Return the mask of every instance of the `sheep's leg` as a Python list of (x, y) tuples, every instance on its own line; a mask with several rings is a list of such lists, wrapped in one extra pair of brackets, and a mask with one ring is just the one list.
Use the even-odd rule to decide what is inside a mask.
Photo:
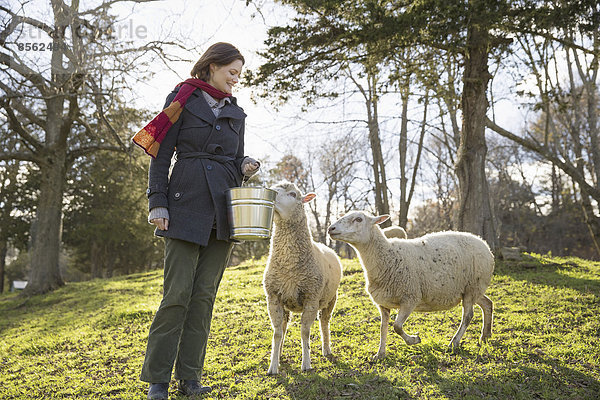
[(280, 344), (280, 348), (279, 352), (280, 358), (283, 350), (283, 346), (287, 329), (288, 321), (289, 323), (291, 313), (288, 311), (284, 310), (284, 316), (282, 326), (282, 338)]
[(408, 304), (404, 303), (398, 310), (397, 316), (393, 326), (395, 332), (401, 336), (408, 345), (412, 345), (420, 343), (421, 339), (419, 338), (418, 333), (415, 335), (409, 335), (403, 331), (403, 326), (405, 322), (414, 309), (416, 305), (412, 304)]
[(270, 375), (278, 374), (280, 355), (286, 325), (287, 325), (285, 318), (286, 313), (281, 303), (280, 299), (275, 296), (270, 296), (267, 298), (268, 304), (268, 310), (273, 329), (273, 334), (271, 356), (271, 362), (267, 374)]
[(388, 330), (388, 326), (390, 318), (390, 309), (380, 305), (379, 304), (379, 308), (381, 316), (380, 339), (379, 348), (377, 353), (374, 357), (374, 360), (383, 359), (386, 354), (386, 346)]
[(302, 354), (302, 365), (301, 369), (303, 372), (311, 370), (310, 349), (310, 330), (312, 325), (316, 319), (318, 311), (318, 303), (311, 304), (304, 305), (303, 311), (301, 317), (301, 332)]
[(461, 323), (458, 329), (450, 343), (448, 347), (454, 348), (458, 348), (460, 344), (461, 339), (465, 332), (473, 317), (473, 304), (470, 299), (463, 298), (463, 310)]
[(483, 326), (480, 340), (484, 341), (492, 336), (493, 307), (493, 302), (487, 296), (483, 295), (476, 304), (482, 309), (483, 315)]
[(332, 353), (330, 346), (330, 320), (337, 300), (337, 296), (334, 296), (330, 303), (324, 309), (320, 310), (320, 319), (319, 317), (322, 345), (322, 352), (323, 356), (331, 360), (333, 358)]

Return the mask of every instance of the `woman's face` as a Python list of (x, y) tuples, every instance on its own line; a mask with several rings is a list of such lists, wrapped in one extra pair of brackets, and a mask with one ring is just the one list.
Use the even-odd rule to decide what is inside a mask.
[(231, 94), (233, 87), (239, 80), (243, 65), (242, 60), (236, 60), (227, 65), (219, 66), (215, 64), (210, 64), (210, 77), (207, 83), (208, 83), (220, 91)]

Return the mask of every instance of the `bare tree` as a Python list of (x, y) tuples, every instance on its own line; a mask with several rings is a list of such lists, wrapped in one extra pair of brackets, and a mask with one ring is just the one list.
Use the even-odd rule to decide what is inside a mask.
[[(589, 35), (577, 37), (569, 30), (565, 30), (564, 37), (568, 39), (567, 43), (553, 39), (537, 40), (533, 37), (522, 35), (518, 40), (523, 58), (522, 63), (527, 66), (536, 83), (536, 93), (524, 93), (535, 100), (533, 107), (538, 117), (521, 136), (504, 129), (488, 118), (487, 125), (497, 133), (521, 145), (542, 159), (552, 164), (553, 182), (557, 181), (555, 168), (562, 170), (579, 189), (579, 203), (596, 250), (600, 255), (600, 218), (592, 203), (592, 199), (600, 203), (600, 186), (598, 182), (600, 170), (600, 155), (598, 115), (600, 108), (598, 82), (600, 43), (598, 31)], [(561, 74), (558, 64), (561, 59), (566, 61), (564, 65), (566, 74)]]
[[(345, 196), (349, 196), (350, 186), (353, 179), (353, 173), (358, 162), (356, 155), (357, 144), (358, 140), (350, 135), (343, 135), (340, 138), (324, 143), (318, 152), (317, 157), (324, 188), (323, 189), (326, 195), (325, 199), (325, 207), (322, 228), (318, 233), (320, 242), (326, 243), (327, 237), (326, 230), (332, 222), (332, 217), (342, 204), (342, 200)], [(331, 240), (327, 245), (332, 245)]]
[(83, 9), (78, 1), (52, 0), (44, 4), (51, 12), (32, 18), (32, 6), (29, 2), (15, 3), (9, 8), (0, 5), (0, 118), (10, 126), (10, 133), (19, 139), (14, 151), (0, 150), (0, 160), (19, 160), (34, 163), (39, 167), (41, 174), (31, 261), (31, 273), (25, 294), (43, 293), (63, 285), (58, 263), (61, 240), (62, 208), (67, 172), (77, 158), (99, 150), (127, 151), (123, 138), (129, 135), (133, 127), (113, 126), (107, 114), (115, 97), (121, 96), (128, 82), (134, 82), (131, 72), (142, 66), (144, 57), (152, 54), (156, 60), (169, 60), (163, 49), (171, 43), (164, 41), (149, 42), (142, 46), (121, 40), (115, 28), (115, 18), (110, 15), (110, 9), (118, 3), (146, 3), (152, 0), (111, 0)]
[[(386, 172), (385, 164), (382, 150), (381, 141), (378, 107), (381, 90), (377, 69), (377, 65), (365, 65), (366, 75), (366, 86), (357, 79), (348, 67), (346, 71), (348, 76), (354, 83), (363, 97), (365, 103), (367, 120), (368, 134), (372, 158), (372, 164), (374, 183), (375, 206), (378, 214), (389, 214), (389, 205)], [(384, 225), (390, 224), (387, 221)]]

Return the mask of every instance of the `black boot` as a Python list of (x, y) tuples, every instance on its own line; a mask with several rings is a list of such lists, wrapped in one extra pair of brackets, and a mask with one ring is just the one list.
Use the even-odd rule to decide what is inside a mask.
[(201, 386), (197, 380), (178, 380), (178, 392), (182, 394), (187, 396), (204, 394), (209, 392), (213, 389), (209, 386)]
[(147, 400), (168, 400), (168, 391), (169, 383), (150, 383), (148, 393)]

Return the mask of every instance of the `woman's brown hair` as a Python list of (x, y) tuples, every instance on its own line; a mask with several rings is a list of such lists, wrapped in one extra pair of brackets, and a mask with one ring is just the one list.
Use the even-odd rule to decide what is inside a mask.
[(208, 81), (210, 77), (210, 64), (215, 64), (218, 66), (222, 66), (227, 65), (236, 60), (241, 60), (243, 65), (246, 61), (237, 48), (230, 44), (223, 42), (219, 42), (210, 46), (199, 59), (191, 71), (191, 76), (194, 78)]

